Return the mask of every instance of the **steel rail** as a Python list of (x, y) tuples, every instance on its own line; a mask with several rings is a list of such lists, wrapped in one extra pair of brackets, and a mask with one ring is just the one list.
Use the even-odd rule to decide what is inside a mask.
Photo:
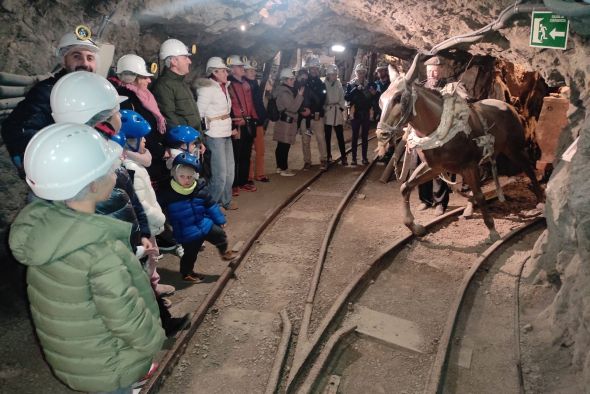
[[(242, 248), (238, 257), (229, 263), (220, 276), (218, 280), (194, 313), (189, 328), (181, 332), (174, 343), (171, 349), (167, 351), (163, 358), (159, 362), (159, 367), (152, 376), (141, 389), (140, 394), (155, 394), (159, 388), (183, 355), (190, 340), (204, 319), (209, 309), (216, 301), (228, 283), (229, 279), (233, 277), (236, 270), (244, 259), (255, 242), (260, 236), (283, 210), (302, 195), (308, 188), (322, 176), (323, 171), (319, 171), (302, 184), (277, 206), (273, 210), (265, 220), (259, 225), (251, 236), (247, 239)], [(336, 163), (341, 157), (337, 157), (330, 165)], [(348, 148), (346, 152), (350, 152), (352, 148)], [(375, 136), (368, 139), (373, 140)]]
[[(396, 241), (370, 263), (366, 264), (364, 268), (354, 276), (353, 280), (348, 285), (340, 294), (328, 311), (311, 338), (303, 344), (301, 350), (296, 353), (296, 358), (293, 363), (287, 386), (287, 392), (294, 392), (297, 381), (301, 376), (303, 367), (318, 346), (325, 335), (328, 329), (339, 314), (351, 295), (358, 290), (380, 269), (383, 262), (391, 259), (392, 255), (397, 254), (407, 243), (418, 237), (410, 233)], [(446, 213), (425, 224), (426, 229), (430, 228), (451, 217), (457, 216), (463, 212), (464, 207), (460, 207)]]
[(499, 240), (494, 243), (482, 253), (480, 258), (477, 259), (464, 278), (457, 294), (442, 335), (440, 339), (438, 349), (424, 393), (440, 393), (443, 387), (445, 366), (447, 362), (449, 354), (451, 340), (458, 318), (460, 310), (464, 300), (465, 295), (475, 275), (480, 268), (498, 249), (504, 245), (514, 237), (544, 221), (544, 218), (536, 218), (536, 219), (511, 231)]

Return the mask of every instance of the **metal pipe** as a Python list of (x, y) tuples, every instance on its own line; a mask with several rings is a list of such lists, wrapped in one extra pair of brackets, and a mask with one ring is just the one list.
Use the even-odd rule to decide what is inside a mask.
[(16, 98), (12, 98), (0, 99), (0, 110), (13, 109), (16, 107), (18, 103), (24, 99), (24, 97), (18, 97)]
[(581, 17), (590, 16), (590, 5), (560, 0), (543, 0), (544, 5), (552, 11), (560, 15), (568, 17)]
[(0, 85), (11, 86), (25, 86), (32, 85), (36, 83), (41, 80), (46, 79), (52, 75), (49, 74), (30, 76), (15, 74), (4, 72), (0, 72)]
[(30, 85), (24, 86), (4, 86), (0, 85), (0, 98), (13, 98), (24, 97), (29, 89)]

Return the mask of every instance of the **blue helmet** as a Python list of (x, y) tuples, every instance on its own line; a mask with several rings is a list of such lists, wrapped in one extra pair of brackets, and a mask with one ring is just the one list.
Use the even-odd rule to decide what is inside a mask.
[(200, 132), (192, 127), (185, 125), (178, 125), (169, 130), (166, 134), (167, 140), (172, 143), (184, 143), (188, 144), (195, 141), (200, 138)]
[(125, 148), (125, 147), (127, 140), (126, 136), (122, 133), (120, 132), (116, 134), (115, 134), (110, 137), (110, 139), (118, 144), (123, 148)]
[(198, 157), (190, 154), (188, 153), (183, 153), (185, 152), (179, 154), (174, 158), (173, 163), (173, 167), (177, 166), (178, 165), (183, 165), (192, 167), (198, 172), (200, 172), (201, 168), (200, 161)]
[(124, 134), (126, 138), (136, 139), (135, 146), (127, 145), (131, 150), (136, 152), (139, 150), (140, 144), (143, 137), (151, 132), (151, 126), (141, 115), (134, 111), (130, 110), (120, 110), (122, 126), (121, 125), (120, 133)]

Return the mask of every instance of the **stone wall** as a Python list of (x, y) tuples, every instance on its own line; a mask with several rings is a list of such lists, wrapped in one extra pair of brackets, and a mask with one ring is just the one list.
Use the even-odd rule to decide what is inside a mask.
[[(479, 28), (492, 21), (503, 7), (513, 4), (513, 0), (488, 0), (427, 2), (415, 0), (394, 1), (390, 0), (318, 0), (314, 2), (299, 0), (202, 1), (193, 3), (168, 0), (128, 1), (0, 0), (0, 70), (20, 74), (44, 74), (56, 65), (55, 43), (63, 33), (82, 23), (97, 31), (104, 16), (115, 11), (102, 39), (116, 44), (116, 57), (133, 51), (150, 61), (155, 59), (160, 42), (172, 35), (190, 44), (197, 43), (201, 48), (194, 62), (201, 65), (211, 54), (224, 56), (234, 53), (253, 55), (261, 62), (271, 58), (277, 50), (301, 47), (327, 47), (338, 41), (352, 47), (372, 48), (408, 60), (416, 49), (427, 49), (450, 36)], [(569, 41), (568, 50), (535, 49), (528, 47), (529, 19), (521, 18), (506, 28), (473, 45), (472, 53), (492, 56), (518, 65), (520, 75), (539, 73), (546, 81), (563, 80), (571, 89), (570, 124), (560, 138), (558, 151), (563, 151), (579, 133), (578, 152), (571, 163), (554, 162), (555, 170), (547, 190), (548, 234), (537, 246), (535, 262), (538, 271), (561, 277), (561, 289), (548, 313), (552, 316), (552, 327), (556, 344), (565, 343), (573, 349), (574, 365), (584, 371), (584, 378), (590, 388), (590, 334), (587, 328), (590, 323), (590, 176), (590, 120), (587, 109), (590, 104), (590, 43), (574, 34)], [(5, 229), (24, 200), (25, 187), (13, 172), (5, 151), (0, 148), (0, 227)], [(4, 248), (0, 247), (0, 278), (12, 277), (3, 274), (8, 266)], [(0, 293), (5, 305), (10, 303), (4, 296), (13, 293), (2, 289), (8, 281), (0, 282)], [(239, 32), (243, 24), (246, 32)]]

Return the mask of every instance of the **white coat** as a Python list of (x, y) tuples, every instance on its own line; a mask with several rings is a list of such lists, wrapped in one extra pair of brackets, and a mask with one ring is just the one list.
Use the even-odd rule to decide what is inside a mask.
[(123, 166), (129, 170), (134, 171), (133, 182), (133, 186), (137, 196), (145, 212), (152, 236), (158, 235), (164, 230), (165, 216), (158, 202), (147, 170), (142, 166), (128, 158), (123, 161)]
[[(220, 83), (210, 78), (200, 78), (195, 81), (194, 86), (197, 91), (197, 104), (201, 118), (205, 120), (206, 128), (205, 134), (209, 137), (217, 138), (226, 137), (230, 137), (232, 132), (232, 121), (230, 117), (224, 119), (208, 120), (223, 115), (229, 115), (231, 110), (231, 97), (222, 90)], [(226, 93), (230, 83), (230, 82), (226, 82)]]
[(337, 79), (331, 82), (327, 80), (325, 81), (326, 91), (326, 99), (324, 107), (325, 115), (324, 117), (325, 125), (332, 126), (338, 126), (344, 124), (343, 112), (345, 108), (344, 91), (341, 81)]

